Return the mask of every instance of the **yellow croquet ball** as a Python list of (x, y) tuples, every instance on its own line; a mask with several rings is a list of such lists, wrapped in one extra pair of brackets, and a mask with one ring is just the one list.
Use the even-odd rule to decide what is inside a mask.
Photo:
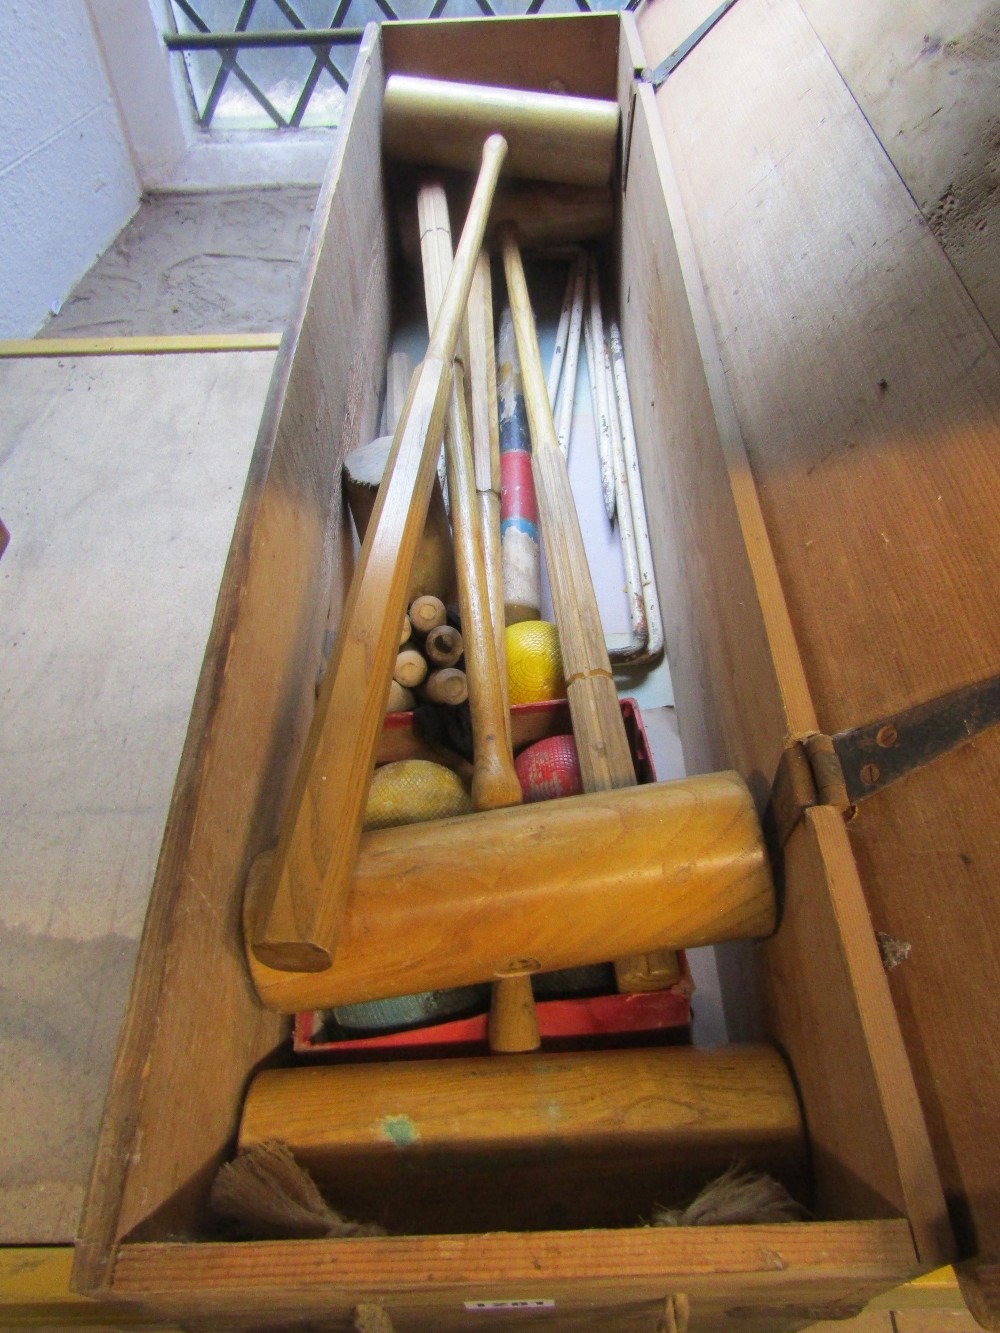
[(567, 697), (558, 633), (555, 625), (539, 620), (519, 622), (506, 628), (506, 643), (510, 704), (516, 704), (542, 701)]
[(469, 792), (459, 776), (444, 766), (428, 761), (414, 759), (389, 763), (375, 770), (371, 785), (363, 823), (365, 831), (449, 817), (472, 812), (472, 805)]

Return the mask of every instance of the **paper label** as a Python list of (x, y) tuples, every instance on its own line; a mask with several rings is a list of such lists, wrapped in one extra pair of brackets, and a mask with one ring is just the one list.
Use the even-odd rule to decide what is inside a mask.
[(488, 1313), (495, 1311), (526, 1311), (549, 1310), (555, 1308), (555, 1300), (549, 1299), (528, 1298), (530, 1299), (493, 1300), (465, 1301), (464, 1307), (467, 1311)]

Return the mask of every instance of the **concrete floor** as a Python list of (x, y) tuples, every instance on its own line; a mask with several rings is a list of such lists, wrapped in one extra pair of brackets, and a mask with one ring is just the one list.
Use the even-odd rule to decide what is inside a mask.
[(312, 187), (283, 187), (255, 191), (151, 195), (143, 200), (135, 216), (41, 332), (41, 337), (73, 337), (280, 331), (285, 325), (318, 191)]
[[(0, 852), (0, 966), (4, 975), (0, 1031), (0, 1113), (8, 1130), (0, 1146), (0, 1243), (65, 1243), (74, 1237), (176, 766), (275, 352), (137, 357), (27, 358), (0, 362), (6, 407), (0, 439), (0, 483), (11, 540), (0, 564), (1, 676)], [(151, 196), (41, 334), (72, 337), (281, 331), (287, 321), (317, 192), (307, 187), (253, 192)]]

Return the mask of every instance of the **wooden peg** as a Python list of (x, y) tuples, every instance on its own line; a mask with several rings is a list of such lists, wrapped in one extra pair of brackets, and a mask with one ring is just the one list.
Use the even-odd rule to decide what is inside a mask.
[(414, 648), (406, 648), (397, 654), (393, 671), (393, 679), (400, 685), (407, 689), (413, 689), (425, 680), (429, 670), (427, 660), (420, 651)]
[(429, 662), (439, 667), (453, 667), (463, 655), (464, 648), (462, 635), (457, 629), (447, 624), (441, 625), (430, 631), (424, 642), (424, 652)]
[(413, 632), (419, 635), (426, 635), (433, 629), (445, 623), (447, 618), (445, 603), (435, 595), (422, 595), (412, 601), (409, 610), (409, 617)]
[(458, 706), (469, 698), (468, 680), (465, 672), (453, 667), (446, 667), (429, 674), (424, 684), (423, 693), (433, 703)]

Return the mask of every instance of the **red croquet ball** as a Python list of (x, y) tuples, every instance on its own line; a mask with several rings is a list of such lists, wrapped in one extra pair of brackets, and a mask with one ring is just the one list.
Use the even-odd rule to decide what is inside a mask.
[(582, 777), (574, 738), (568, 735), (558, 735), (541, 740), (527, 747), (514, 762), (525, 802), (534, 802), (579, 794), (583, 791)]

